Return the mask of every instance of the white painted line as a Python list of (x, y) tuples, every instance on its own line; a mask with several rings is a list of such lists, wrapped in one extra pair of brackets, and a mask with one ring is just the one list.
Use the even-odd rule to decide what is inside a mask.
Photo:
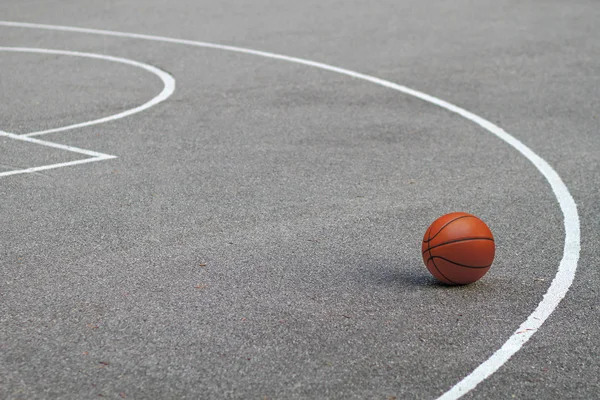
[(10, 176), (12, 175), (36, 172), (52, 169), (64, 167), (105, 160), (117, 158), (116, 156), (106, 154), (83, 149), (72, 146), (69, 146), (37, 139), (11, 133), (0, 131), (0, 135), (12, 139), (49, 147), (85, 155), (90, 156), (89, 158), (67, 162), (53, 164), (23, 169), (0, 172), (0, 177)]
[(13, 139), (50, 147), (62, 150), (73, 152), (86, 155), (93, 157), (104, 158), (104, 157), (115, 158), (115, 156), (110, 156), (106, 154), (101, 153), (83, 149), (72, 146), (64, 145), (56, 143), (33, 138), (22, 135), (0, 131), (0, 136), (4, 136)]
[(562, 258), (557, 273), (542, 300), (534, 311), (527, 319), (493, 355), (438, 399), (445, 400), (457, 399), (476, 387), (481, 382), (495, 372), (515, 354), (537, 331), (556, 308), (560, 302), (564, 298), (572, 283), (576, 272), (580, 249), (580, 224), (576, 204), (563, 181), (553, 168), (544, 160), (518, 140), (490, 122), (464, 110), (457, 108), (456, 112), (475, 122), (502, 139), (515, 148), (535, 165), (549, 183), (558, 201), (564, 217), (565, 239)]
[(106, 160), (111, 158), (115, 158), (115, 156), (109, 156), (107, 157), (97, 157), (89, 158), (67, 162), (47, 165), (29, 168), (25, 169), (15, 170), (0, 172), (0, 177), (2, 177), (20, 174), (30, 173), (42, 171), (52, 169), (71, 166), (87, 163)]
[(510, 145), (518, 151), (536, 166), (549, 183), (557, 199), (564, 217), (565, 239), (563, 254), (557, 273), (544, 297), (532, 314), (526, 320), (492, 356), (439, 398), (444, 400), (457, 399), (471, 390), (496, 371), (514, 355), (525, 344), (556, 308), (567, 292), (574, 278), (580, 251), (580, 223), (576, 205), (567, 188), (559, 176), (549, 164), (521, 142), (494, 124), (464, 109), (430, 95), (375, 77), (313, 61), (271, 53), (237, 47), (157, 36), (83, 28), (18, 22), (0, 21), (0, 26), (7, 26), (65, 31), (165, 42), (244, 53), (306, 65), (342, 74), (367, 81), (413, 96), (459, 115), (479, 125)]
[(53, 54), (83, 57), (108, 61), (116, 62), (141, 68), (159, 77), (163, 83), (163, 90), (156, 96), (149, 101), (137, 107), (113, 115), (90, 121), (75, 124), (58, 128), (51, 129), (28, 133), (22, 136), (38, 136), (50, 133), (59, 132), (98, 124), (116, 120), (122, 118), (141, 112), (165, 100), (172, 95), (175, 89), (175, 79), (169, 74), (151, 65), (128, 59), (99, 54), (70, 51), (33, 48), (11, 47), (0, 47), (0, 51), (30, 53)]
[(8, 176), (70, 166), (116, 158), (116, 156), (110, 155), (66, 145), (59, 144), (32, 138), (34, 136), (38, 136), (50, 133), (64, 131), (72, 129), (94, 125), (122, 118), (145, 110), (165, 100), (172, 95), (175, 89), (175, 80), (171, 75), (151, 65), (128, 59), (98, 54), (72, 51), (58, 50), (35, 48), (11, 47), (0, 47), (0, 51), (10, 52), (31, 53), (51, 54), (83, 57), (121, 63), (132, 66), (138, 67), (150, 72), (159, 77), (163, 83), (163, 89), (159, 94), (149, 101), (135, 108), (110, 116), (94, 120), (57, 128), (18, 135), (13, 133), (4, 132), (0, 131), (0, 135), (13, 139), (86, 155), (92, 157), (86, 159), (16, 170), (1, 172), (0, 177)]

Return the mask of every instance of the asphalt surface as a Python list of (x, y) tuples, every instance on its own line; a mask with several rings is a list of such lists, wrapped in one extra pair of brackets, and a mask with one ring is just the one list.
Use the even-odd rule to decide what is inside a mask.
[[(0, 178), (0, 399), (83, 398), (315, 398), (432, 399), (444, 393), (496, 351), (540, 303), (561, 261), (564, 241), (563, 217), (551, 188), (534, 166), (514, 149), (473, 123), (425, 102), (373, 84), (326, 71), (260, 57), (175, 44), (77, 33), (0, 26), (0, 46), (56, 49), (104, 54), (154, 65), (176, 78), (176, 90), (169, 99), (139, 114), (95, 126), (45, 135), (40, 139), (114, 155), (117, 159)], [(0, 19), (150, 34), (251, 48), (323, 62), (390, 80), (454, 103), (501, 126), (546, 160), (558, 172), (576, 201), (581, 221), (581, 255), (574, 283), (559, 307), (519, 353), (464, 398), (593, 399), (600, 394), (599, 217), (600, 8), (595, 1), (479, 1), (277, 2), (261, 1), (144, 2), (6, 1), (0, 4)], [(143, 104), (161, 91), (162, 81), (148, 72), (117, 63), (73, 57), (0, 51), (0, 131), (24, 134), (104, 117)], [(437, 285), (421, 261), (420, 240), (431, 221), (452, 210), (478, 214), (491, 227), (497, 242), (496, 260), (489, 273), (477, 283), (463, 287)], [(0, 136), (0, 172), (76, 160), (80, 155)]]

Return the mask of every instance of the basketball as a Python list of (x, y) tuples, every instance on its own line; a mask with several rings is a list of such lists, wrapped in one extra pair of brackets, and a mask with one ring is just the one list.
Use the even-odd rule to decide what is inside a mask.
[(455, 212), (444, 215), (433, 222), (425, 233), (422, 244), (422, 254), (424, 263), (431, 274), (438, 280), (449, 285), (464, 285), (477, 281), (487, 273), (493, 261), (495, 253), (495, 242), (491, 231), (483, 221), (471, 214), (460, 212)]

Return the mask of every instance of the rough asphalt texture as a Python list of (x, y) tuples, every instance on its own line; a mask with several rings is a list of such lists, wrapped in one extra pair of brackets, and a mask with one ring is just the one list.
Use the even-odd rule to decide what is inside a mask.
[[(458, 116), (392, 90), (325, 71), (252, 56), (163, 43), (62, 32), (0, 27), (0, 45), (84, 51), (128, 58), (157, 66), (175, 76), (178, 88), (169, 100), (136, 116), (92, 127), (47, 135), (42, 139), (116, 155), (118, 159), (0, 179), (0, 399), (86, 398), (204, 398), (277, 399), (306, 398), (433, 399), (446, 391), (496, 351), (543, 298), (561, 260), (564, 234), (561, 212), (547, 182), (525, 158), (495, 137)], [(465, 398), (487, 399), (596, 398), (600, 392), (599, 215), (600, 6), (594, 1), (376, 1), (136, 1), (83, 3), (79, 1), (5, 1), (0, 4), (0, 19), (124, 31), (236, 45), (320, 61), (387, 79), (447, 100), (502, 126), (551, 164), (561, 176), (577, 202), (581, 220), (582, 252), (574, 284), (559, 308), (518, 354)], [(161, 91), (161, 82), (148, 72), (119, 64), (70, 57), (0, 52), (0, 131), (26, 133), (98, 118), (140, 105)], [(456, 288), (437, 285), (422, 265), (419, 240), (436, 217), (451, 211), (471, 211), (489, 224), (497, 240), (496, 263), (477, 284)], [(0, 171), (74, 160), (80, 156), (0, 137)]]

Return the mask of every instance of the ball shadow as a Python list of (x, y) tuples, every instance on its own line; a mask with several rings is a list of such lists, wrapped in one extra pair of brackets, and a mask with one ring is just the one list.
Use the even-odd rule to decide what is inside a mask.
[(389, 261), (379, 260), (372, 260), (363, 264), (363, 266), (360, 270), (360, 279), (370, 284), (378, 286), (399, 288), (406, 289), (441, 288), (453, 288), (454, 286), (441, 283), (431, 276), (422, 264), (418, 264), (412, 261), (399, 262), (393, 263)]
[(439, 281), (430, 274), (422, 263), (418, 263), (413, 260), (394, 262), (381, 260), (362, 263), (359, 277), (365, 284), (375, 286), (389, 288), (394, 288), (407, 291), (420, 291), (424, 289), (450, 290), (457, 291), (485, 291), (490, 289), (490, 283), (478, 281), (467, 285), (450, 285)]

